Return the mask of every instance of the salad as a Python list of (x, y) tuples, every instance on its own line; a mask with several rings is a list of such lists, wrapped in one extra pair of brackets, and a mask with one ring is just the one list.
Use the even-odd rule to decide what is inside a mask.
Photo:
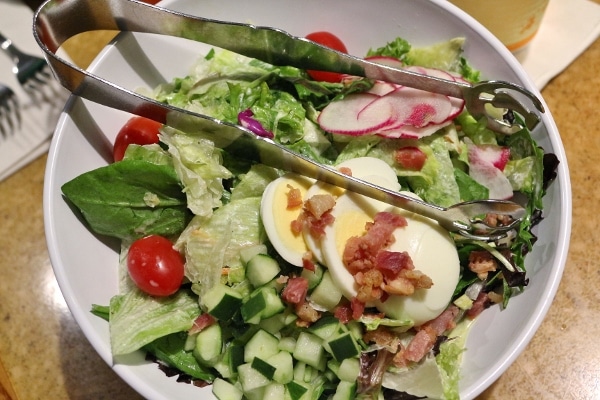
[[(108, 305), (92, 305), (92, 312), (108, 320), (114, 357), (143, 350), (167, 372), (200, 386), (211, 383), (214, 395), (220, 399), (458, 398), (461, 356), (471, 322), (488, 306), (507, 307), (511, 298), (528, 284), (523, 260), (536, 241), (531, 229), (541, 220), (542, 198), (556, 166), (555, 158), (538, 147), (526, 129), (509, 136), (495, 134), (467, 113), (460, 100), (363, 78), (272, 65), (215, 48), (199, 60), (189, 75), (145, 92), (155, 99), (244, 126), (312, 159), (389, 189), (403, 191), (441, 206), (485, 198), (513, 198), (527, 206), (528, 218), (508, 237), (490, 244), (450, 234), (428, 219), (340, 189), (261, 164), (254, 159), (235, 156), (224, 145), (191, 124), (183, 131), (134, 116), (118, 134), (114, 148), (115, 162), (80, 176), (62, 186), (62, 191), (95, 233), (121, 239), (120, 288)], [(463, 39), (458, 38), (419, 49), (400, 38), (368, 52), (372, 60), (450, 79), (477, 81), (480, 74), (462, 56)], [(345, 52), (343, 41), (324, 31), (307, 37)], [(488, 224), (510, 224), (498, 215), (486, 215)]]

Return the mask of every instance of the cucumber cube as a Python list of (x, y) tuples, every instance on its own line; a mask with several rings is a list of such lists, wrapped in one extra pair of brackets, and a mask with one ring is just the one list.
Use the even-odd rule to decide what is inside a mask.
[(339, 368), (337, 374), (340, 380), (350, 382), (356, 382), (360, 372), (360, 363), (358, 358), (346, 358), (340, 363)]
[(322, 278), (321, 282), (315, 287), (310, 296), (310, 300), (331, 312), (340, 301), (342, 297), (342, 293), (338, 286), (334, 283), (329, 271), (325, 271)]
[(293, 367), (294, 369), (293, 360), (291, 354), (285, 351), (280, 351), (280, 352), (270, 357), (266, 360), (269, 364), (275, 367), (275, 370), (272, 379), (277, 382), (284, 384), (288, 383), (293, 380)]
[(257, 254), (248, 261), (246, 268), (246, 276), (250, 282), (255, 287), (259, 287), (265, 285), (278, 275), (281, 271), (279, 265), (275, 259), (265, 254)]
[(305, 394), (306, 393), (307, 393), (309, 388), (303, 384), (300, 383), (295, 381), (292, 381), (285, 385), (286, 390), (286, 394), (289, 395), (290, 400), (301, 400)]
[(212, 388), (212, 392), (218, 400), (242, 400), (243, 396), (243, 392), (239, 388), (228, 382), (220, 378), (216, 378), (213, 383)]
[(200, 305), (206, 309), (208, 313), (217, 319), (224, 321), (230, 320), (239, 309), (242, 302), (242, 295), (234, 289), (224, 284), (218, 283), (206, 292), (207, 293), (200, 298)]
[(244, 361), (247, 363), (251, 362), (255, 357), (266, 359), (278, 353), (279, 351), (278, 345), (279, 341), (275, 336), (263, 330), (258, 330), (250, 340), (249, 340), (244, 349)]
[(309, 365), (320, 370), (324, 370), (326, 363), (322, 339), (315, 335), (304, 331), (299, 334), (293, 354), (293, 356), (296, 360), (304, 362)]
[(244, 392), (250, 392), (254, 390), (268, 385), (271, 381), (261, 373), (258, 370), (254, 369), (250, 363), (246, 363), (238, 366), (239, 380), (241, 384)]
[(267, 362), (258, 357), (254, 357), (251, 363), (252, 368), (253, 368), (262, 374), (267, 378), (272, 381), (276, 368)]
[(341, 361), (347, 358), (356, 357), (358, 356), (360, 351), (358, 345), (352, 336), (351, 332), (346, 332), (332, 339), (327, 341), (325, 346), (337, 361)]

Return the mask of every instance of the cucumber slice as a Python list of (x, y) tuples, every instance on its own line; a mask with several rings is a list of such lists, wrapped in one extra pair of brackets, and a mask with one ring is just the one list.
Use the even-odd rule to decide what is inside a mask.
[(254, 335), (248, 342), (244, 348), (244, 361), (249, 364), (255, 357), (259, 357), (266, 359), (278, 353), (279, 351), (278, 345), (279, 341), (275, 336), (261, 329), (257, 331)]
[(293, 356), (296, 360), (301, 361), (321, 371), (325, 369), (326, 364), (325, 353), (322, 339), (313, 334), (304, 331), (299, 334), (293, 354)]
[(259, 287), (265, 285), (278, 275), (281, 271), (279, 265), (275, 259), (265, 254), (257, 254), (248, 261), (246, 268), (246, 277), (254, 287)]
[(239, 381), (245, 394), (268, 385), (271, 381), (261, 373), (258, 370), (254, 369), (250, 363), (246, 363), (238, 366)]
[(208, 313), (217, 319), (224, 321), (230, 320), (239, 309), (242, 302), (242, 294), (230, 287), (223, 284), (219, 283), (207, 291), (200, 299), (200, 305), (206, 309)]
[(220, 378), (216, 378), (213, 382), (212, 388), (212, 392), (218, 400), (242, 400), (243, 396), (243, 392), (237, 387), (227, 381)]
[(201, 365), (214, 366), (216, 362), (221, 358), (223, 342), (221, 326), (217, 323), (214, 323), (199, 332), (196, 338), (196, 345), (192, 353)]
[(241, 314), (244, 321), (250, 324), (258, 324), (261, 319), (268, 318), (285, 310), (285, 305), (274, 288), (262, 287), (253, 291), (249, 298), (241, 307)]
[(338, 286), (334, 283), (329, 271), (325, 271), (321, 281), (314, 289), (310, 295), (310, 300), (328, 310), (328, 311), (332, 311), (342, 298), (342, 293)]
[(345, 332), (327, 341), (324, 346), (327, 351), (331, 353), (336, 360), (340, 362), (348, 358), (354, 357), (358, 357), (360, 351), (359, 347), (357, 343), (350, 332)]

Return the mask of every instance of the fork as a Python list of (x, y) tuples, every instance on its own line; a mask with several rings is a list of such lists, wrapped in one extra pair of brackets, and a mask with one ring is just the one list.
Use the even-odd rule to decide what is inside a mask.
[(11, 88), (5, 85), (0, 83), (0, 136), (5, 138), (12, 132), (14, 132), (20, 125), (21, 121), (19, 105), (17, 97)]
[(16, 47), (11, 40), (0, 33), (0, 47), (12, 60), (14, 65), (13, 72), (26, 93), (35, 98), (41, 97), (44, 98), (48, 96), (44, 90), (52, 78), (52, 75), (45, 60), (42, 58), (25, 53)]

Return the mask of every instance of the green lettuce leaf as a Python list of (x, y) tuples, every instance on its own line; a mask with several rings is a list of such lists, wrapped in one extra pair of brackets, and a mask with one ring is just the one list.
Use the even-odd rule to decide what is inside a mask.
[(163, 337), (172, 333), (186, 331), (192, 327), (194, 321), (200, 313), (197, 297), (189, 290), (181, 289), (175, 294), (168, 297), (156, 297), (150, 296), (138, 290), (133, 290), (124, 294), (115, 296), (110, 300), (110, 309), (109, 324), (112, 355), (116, 356), (127, 354), (137, 350), (159, 338)]

